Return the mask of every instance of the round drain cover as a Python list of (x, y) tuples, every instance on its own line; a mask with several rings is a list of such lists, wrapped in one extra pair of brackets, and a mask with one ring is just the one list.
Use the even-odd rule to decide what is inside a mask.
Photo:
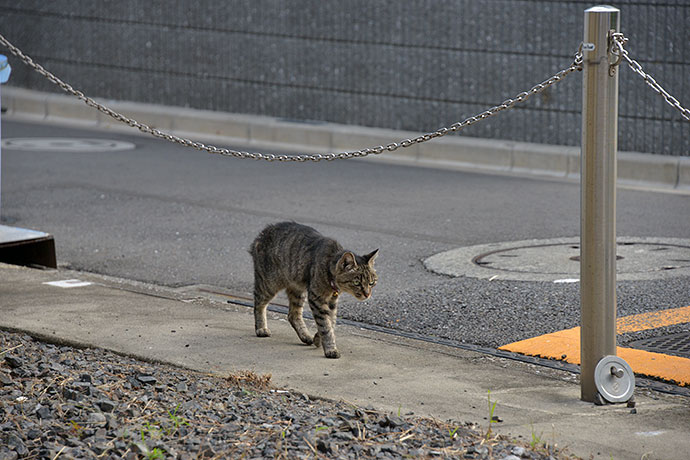
[[(465, 276), (474, 278), (495, 280), (536, 281), (548, 281), (558, 283), (578, 282), (581, 266), (579, 258), (581, 250), (579, 237), (561, 238), (494, 243), (458, 248), (436, 254), (424, 260), (425, 267), (433, 272), (456, 277)], [(617, 256), (616, 268), (618, 281), (664, 279), (690, 276), (690, 239), (621, 236), (617, 238), (616, 252)]]
[(110, 151), (129, 150), (135, 148), (135, 144), (128, 142), (104, 139), (74, 138), (10, 138), (2, 141), (2, 148), (18, 150), (63, 152), (97, 152)]
[(629, 365), (621, 358), (617, 356), (609, 355), (600, 360), (595, 369), (594, 378), (597, 389), (601, 395), (607, 402), (614, 403), (620, 403), (628, 401), (633, 394), (635, 385), (634, 373)]

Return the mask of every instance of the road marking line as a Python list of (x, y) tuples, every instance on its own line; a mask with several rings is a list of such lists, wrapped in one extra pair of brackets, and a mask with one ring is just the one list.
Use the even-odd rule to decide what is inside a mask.
[[(561, 360), (574, 364), (580, 364), (580, 326), (516, 342), (499, 347), (498, 349), (528, 355)], [(683, 386), (690, 386), (690, 359), (629, 348), (617, 347), (617, 355), (624, 359), (631, 367), (635, 373), (650, 376), (677, 383)], [(679, 308), (647, 313), (620, 318), (617, 322), (617, 329), (618, 333), (632, 332), (690, 322), (690, 306)]]
[(663, 430), (659, 430), (659, 431), (638, 432), (635, 433), (635, 435), (639, 436), (650, 437), (654, 436), (658, 436), (667, 432)]
[(82, 281), (77, 279), (72, 279), (68, 280), (64, 280), (48, 282), (41, 283), (44, 284), (49, 285), (57, 287), (66, 288), (82, 287), (91, 285), (91, 282)]
[(579, 282), (579, 279), (573, 278), (567, 278), (563, 279), (558, 279), (553, 281), (553, 283), (557, 284), (570, 283), (575, 283)]

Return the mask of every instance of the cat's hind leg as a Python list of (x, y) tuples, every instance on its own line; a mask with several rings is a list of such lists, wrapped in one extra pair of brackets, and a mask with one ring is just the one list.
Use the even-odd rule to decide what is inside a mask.
[(276, 293), (269, 290), (261, 283), (255, 283), (254, 296), (254, 307), (255, 329), (256, 335), (259, 337), (271, 337), (271, 332), (267, 325), (266, 310), (269, 302), (274, 297)]
[(288, 287), (286, 292), (289, 302), (288, 320), (296, 332), (300, 340), (307, 345), (311, 345), (313, 340), (303, 319), (303, 309), (306, 298), (306, 292), (294, 288)]

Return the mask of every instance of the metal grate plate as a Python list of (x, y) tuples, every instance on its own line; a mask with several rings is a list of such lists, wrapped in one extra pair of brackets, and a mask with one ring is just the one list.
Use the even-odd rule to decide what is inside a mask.
[(686, 358), (690, 358), (690, 332), (684, 332), (675, 334), (667, 335), (634, 341), (629, 344), (630, 347), (654, 352), (678, 356)]

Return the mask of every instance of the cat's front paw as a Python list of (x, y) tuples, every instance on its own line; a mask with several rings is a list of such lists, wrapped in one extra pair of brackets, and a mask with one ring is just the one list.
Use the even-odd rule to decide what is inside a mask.
[(314, 346), (318, 348), (319, 347), (321, 346), (321, 337), (319, 333), (317, 332), (314, 336), (312, 342)]
[(256, 329), (256, 335), (259, 337), (270, 337), (271, 335), (271, 331), (266, 327), (264, 328), (262, 328)]
[(332, 359), (336, 359), (340, 358), (340, 354), (338, 350), (336, 349), (331, 350), (325, 351), (325, 356), (328, 358)]

